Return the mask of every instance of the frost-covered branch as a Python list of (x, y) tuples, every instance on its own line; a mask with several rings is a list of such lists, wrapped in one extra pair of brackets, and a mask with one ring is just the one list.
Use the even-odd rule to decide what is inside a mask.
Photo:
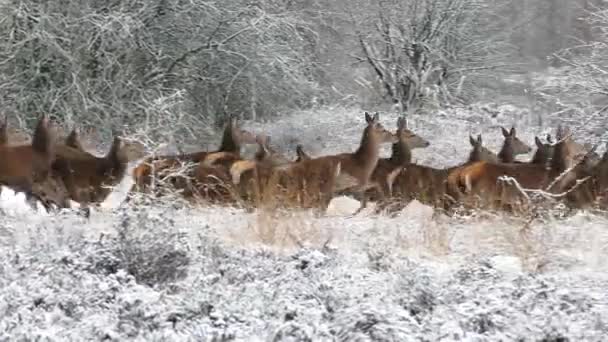
[[(427, 0), (409, 0), (407, 1), (385, 1), (377, 2), (361, 1), (363, 8), (369, 9), (370, 15), (352, 14), (352, 20), (359, 24), (357, 35), (363, 55), (361, 59), (368, 63), (382, 85), (388, 98), (408, 109), (417, 108), (432, 100), (436, 104), (460, 102), (469, 96), (461, 92), (471, 87), (476, 77), (512, 65), (506, 62), (509, 50), (504, 43), (504, 36), (492, 34), (492, 25), (488, 20), (493, 9), (483, 2), (462, 0), (433, 1)], [(485, 27), (482, 33), (480, 29), (482, 22)]]

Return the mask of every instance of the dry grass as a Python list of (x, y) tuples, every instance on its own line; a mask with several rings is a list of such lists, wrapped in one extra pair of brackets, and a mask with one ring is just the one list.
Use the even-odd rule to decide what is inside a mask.
[(255, 220), (249, 226), (252, 240), (257, 242), (283, 250), (290, 250), (307, 247), (321, 248), (333, 239), (331, 231), (322, 229), (310, 211), (274, 211), (258, 210), (255, 215)]

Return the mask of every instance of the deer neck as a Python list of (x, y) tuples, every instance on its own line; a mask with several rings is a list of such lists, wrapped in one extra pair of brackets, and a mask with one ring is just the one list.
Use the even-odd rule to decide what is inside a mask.
[(551, 170), (555, 175), (559, 175), (569, 168), (567, 162), (566, 157), (569, 151), (564, 140), (555, 145), (553, 155), (550, 161), (549, 166)]
[(468, 161), (466, 162), (471, 163), (481, 161), (485, 158), (482, 158), (482, 152), (476, 148), (474, 148), (469, 155)]
[(493, 163), (494, 163), (498, 162), (498, 158), (495, 154), (488, 150), (485, 151), (481, 149), (475, 148), (471, 152), (468, 159), (467, 163), (470, 163), (482, 161)]
[(54, 149), (53, 142), (51, 134), (48, 129), (48, 128), (43, 125), (45, 124), (39, 123), (35, 130), (32, 141), (31, 145), (33, 150), (46, 157), (50, 159), (53, 159)]
[(506, 163), (511, 163), (515, 162), (515, 160), (514, 151), (511, 143), (506, 141), (505, 141), (498, 155), (498, 158), (501, 162)]
[(404, 141), (400, 141), (392, 145), (392, 153), (390, 159), (389, 157), (390, 162), (396, 165), (403, 165), (410, 164), (412, 159), (412, 155), (410, 147)]
[(232, 126), (228, 126), (224, 131), (221, 143), (219, 150), (219, 152), (223, 152), (240, 153), (240, 147), (234, 138), (234, 134), (233, 128)]
[(369, 133), (369, 127), (364, 132), (361, 142), (359, 147), (353, 156), (354, 158), (363, 169), (365, 174), (371, 174), (376, 166), (379, 158), (379, 151), (380, 145), (378, 141), (372, 137)]

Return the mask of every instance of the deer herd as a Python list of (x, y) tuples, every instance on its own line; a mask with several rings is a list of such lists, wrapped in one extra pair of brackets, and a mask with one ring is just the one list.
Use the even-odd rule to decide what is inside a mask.
[[(376, 203), (375, 212), (397, 212), (414, 199), (447, 212), (460, 208), (499, 210), (517, 213), (533, 208), (535, 198), (562, 203), (573, 209), (608, 208), (608, 151), (601, 157), (595, 152), (596, 148), (575, 142), (569, 129), (559, 125), (554, 140), (549, 134), (545, 140), (535, 137), (536, 152), (529, 162), (516, 161), (517, 155), (530, 153), (533, 149), (517, 137), (516, 129), (501, 128), (505, 140), (498, 155), (484, 147), (481, 135), (470, 138), (471, 151), (466, 162), (440, 169), (414, 163), (412, 159), (412, 149), (429, 147), (429, 142), (409, 129), (406, 118), (398, 118), (396, 132), (389, 131), (380, 123), (378, 114), (365, 114), (366, 125), (363, 130), (359, 147), (353, 152), (315, 157), (308, 155), (300, 144), (296, 148), (296, 158), (288, 159), (270, 146), (270, 138), (262, 134), (254, 134), (242, 128), (237, 120), (231, 117), (225, 128), (220, 146), (216, 151), (203, 151), (185, 154), (149, 156), (133, 169), (132, 175), (126, 175), (128, 163), (145, 157), (143, 145), (122, 139), (115, 133), (109, 152), (104, 157), (97, 157), (83, 149), (77, 130), (73, 130), (63, 141), (56, 141), (56, 132), (45, 115), (39, 119), (30, 142), (17, 144), (9, 137), (7, 119), (0, 126), (0, 185), (24, 193), (30, 204), (39, 202), (48, 210), (70, 207), (74, 201), (84, 208), (101, 203), (125, 176), (132, 176), (134, 182), (126, 201), (132, 201), (138, 193), (157, 198), (166, 194), (177, 194), (192, 204), (218, 204), (243, 206), (247, 208), (305, 208), (324, 213), (333, 197), (340, 195), (351, 196), (359, 200), (363, 210), (369, 201)], [(251, 160), (241, 156), (241, 145), (257, 145), (258, 150)], [(383, 144), (393, 144), (390, 157), (382, 159), (380, 151)]]

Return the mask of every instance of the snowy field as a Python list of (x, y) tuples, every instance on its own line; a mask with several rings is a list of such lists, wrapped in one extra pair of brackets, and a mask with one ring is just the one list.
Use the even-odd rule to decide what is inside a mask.
[[(608, 217), (582, 212), (563, 219), (537, 220), (528, 225), (520, 219), (490, 215), (453, 218), (433, 214), (433, 209), (414, 202), (396, 217), (373, 216), (368, 211), (351, 218), (358, 204), (347, 198), (334, 199), (327, 217), (315, 218), (302, 211), (276, 216), (227, 208), (185, 208), (168, 202), (147, 206), (120, 206), (129, 184), (127, 179), (87, 221), (70, 213), (55, 215), (36, 213), (23, 204), (23, 197), (3, 191), (0, 201), (4, 214), (0, 218), (0, 341), (17, 340), (276, 341), (604, 341), (608, 335)], [(469, 152), (468, 134), (483, 133), (485, 145), (496, 152), (503, 141), (499, 126), (517, 124), (519, 138), (533, 145), (534, 134), (554, 133), (554, 127), (538, 127), (537, 116), (514, 107), (485, 105), (409, 118), (411, 129), (431, 142), (430, 148), (414, 150), (416, 162), (439, 167), (464, 162)], [(269, 133), (274, 144), (292, 157), (295, 144), (300, 143), (314, 156), (355, 149), (359, 141), (364, 120), (362, 110), (337, 108), (298, 113), (266, 124), (246, 124), (252, 131)], [(381, 112), (381, 123), (394, 130), (396, 116)], [(600, 138), (587, 133), (578, 140), (593, 142)], [(550, 117), (543, 124), (555, 124)]]

